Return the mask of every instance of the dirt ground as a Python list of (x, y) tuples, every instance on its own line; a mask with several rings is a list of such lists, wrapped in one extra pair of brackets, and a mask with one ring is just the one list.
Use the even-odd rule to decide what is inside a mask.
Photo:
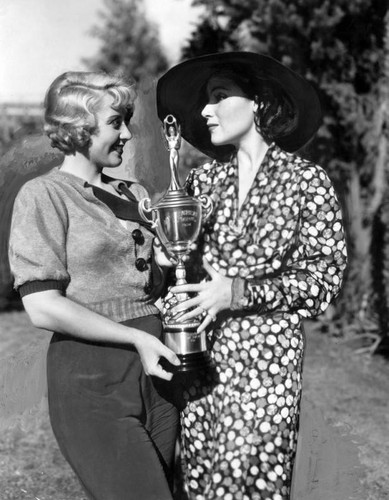
[[(24, 312), (0, 313), (0, 500), (86, 500), (72, 472), (59, 452), (48, 421), (45, 396), (37, 406), (34, 399), (43, 385), (44, 369), (43, 362), (48, 335), (31, 327)], [(389, 476), (387, 472), (389, 461), (389, 390), (389, 360), (382, 357), (356, 353), (355, 349), (337, 339), (331, 338), (315, 330), (315, 325), (309, 324), (307, 328), (307, 347), (304, 372), (304, 400), (308, 402), (328, 425), (329, 429), (346, 428), (347, 439), (352, 441), (359, 466), (358, 478), (351, 479), (359, 483), (355, 489), (356, 493), (346, 499), (333, 492), (325, 498), (313, 495), (304, 496), (304, 500), (389, 500)], [(27, 409), (21, 419), (19, 415), (24, 409), (17, 397), (18, 391), (25, 394)], [(18, 374), (24, 371), (32, 378), (37, 377), (40, 381), (27, 380), (24, 385)]]

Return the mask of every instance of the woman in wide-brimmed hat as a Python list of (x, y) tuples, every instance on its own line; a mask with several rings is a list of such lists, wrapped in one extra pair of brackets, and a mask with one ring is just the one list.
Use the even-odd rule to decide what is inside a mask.
[(193, 381), (184, 393), (188, 402), (182, 414), (183, 431), (182, 448), (186, 466), (186, 488), (191, 499), (234, 499), (288, 500), (297, 441), (304, 343), (301, 320), (322, 313), (339, 292), (346, 263), (346, 250), (340, 208), (330, 180), (322, 168), (293, 154), (314, 136), (321, 122), (320, 102), (310, 83), (271, 57), (246, 52), (233, 52), (205, 56), (189, 60), (174, 67), (159, 80), (157, 90), (158, 115), (163, 120), (167, 113), (174, 115), (180, 123), (183, 137), (194, 146), (211, 157), (212, 161), (192, 171), (187, 180), (187, 189), (196, 196), (206, 192), (213, 198), (214, 210), (204, 227), (192, 268), (197, 270), (196, 258), (203, 256), (203, 270), (198, 272), (193, 284), (172, 287), (172, 292), (195, 292), (195, 296), (172, 309), (184, 320), (202, 314), (203, 320), (200, 329), (208, 328), (215, 371), (209, 374), (206, 384)]

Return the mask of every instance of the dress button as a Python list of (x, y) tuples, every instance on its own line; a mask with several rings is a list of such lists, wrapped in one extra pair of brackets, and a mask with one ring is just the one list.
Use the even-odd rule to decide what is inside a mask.
[(139, 245), (143, 245), (144, 241), (144, 236), (140, 229), (134, 229), (131, 233), (135, 243)]
[(146, 260), (142, 258), (137, 258), (135, 262), (135, 266), (138, 271), (142, 272), (146, 270), (147, 270), (148, 266)]

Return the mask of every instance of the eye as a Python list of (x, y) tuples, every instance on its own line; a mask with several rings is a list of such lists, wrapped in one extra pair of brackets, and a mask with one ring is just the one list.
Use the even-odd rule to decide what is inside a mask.
[(209, 100), (209, 104), (216, 104), (229, 97), (227, 93), (219, 91), (215, 91), (210, 94)]
[(115, 129), (120, 129), (121, 127), (122, 121), (121, 117), (118, 116), (117, 118), (113, 119), (110, 123), (113, 127)]
[(214, 97), (216, 102), (219, 102), (227, 98), (228, 97), (227, 94), (226, 94), (222, 92), (219, 92), (214, 95)]

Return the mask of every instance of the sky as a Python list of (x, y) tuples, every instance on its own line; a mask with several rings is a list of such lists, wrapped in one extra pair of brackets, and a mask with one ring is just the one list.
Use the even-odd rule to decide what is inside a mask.
[[(99, 41), (90, 36), (89, 32), (92, 26), (98, 23), (98, 11), (103, 7), (103, 0), (0, 0), (0, 102), (41, 102), (46, 90), (57, 75), (68, 70), (81, 70), (86, 69), (81, 60), (92, 56), (98, 51)], [(172, 64), (177, 61), (181, 45), (189, 36), (194, 22), (200, 11), (191, 7), (191, 0), (144, 0), (148, 17), (158, 25), (162, 45), (166, 48), (168, 58)]]

